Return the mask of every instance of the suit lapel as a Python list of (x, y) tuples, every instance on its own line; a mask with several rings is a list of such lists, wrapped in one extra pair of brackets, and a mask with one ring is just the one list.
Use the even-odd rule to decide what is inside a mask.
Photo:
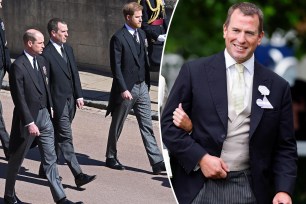
[(69, 60), (70, 66), (72, 61), (73, 62), (72, 58), (73, 60), (73, 53), (69, 51), (71, 51), (71, 49), (68, 49), (66, 45), (64, 43), (63, 46), (65, 50), (67, 57), (68, 62)]
[(127, 42), (135, 59), (138, 65), (140, 65), (140, 63), (138, 57), (137, 52), (134, 41), (133, 37), (126, 28), (124, 25), (123, 31), (123, 35)]
[(69, 79), (70, 77), (70, 75), (68, 71), (67, 65), (63, 58), (62, 57), (58, 52), (55, 47), (54, 47), (50, 41), (49, 42), (50, 49), (51, 55), (55, 58), (56, 62), (60, 65), (59, 66), (62, 70), (67, 76)]
[(44, 65), (40, 58), (37, 58), (38, 68), (40, 71), (41, 76), (42, 76), (45, 87), (47, 87), (49, 82), (48, 83), (47, 71), (45, 66), (42, 65)]
[(256, 62), (255, 61), (254, 73), (253, 84), (252, 103), (251, 113), (250, 126), (250, 134), (249, 132), (250, 137), (252, 137), (262, 117), (264, 110), (264, 109), (258, 106), (256, 102), (257, 99), (262, 99), (263, 97), (259, 91), (258, 89), (259, 85), (263, 85), (267, 87), (269, 90), (271, 87), (271, 81), (268, 79), (266, 77), (261, 70), (261, 69), (265, 69), (261, 66)]
[(23, 54), (24, 57), (23, 64), (25, 68), (28, 72), (30, 76), (30, 77), (34, 83), (34, 84), (40, 93), (42, 93), (37, 77), (36, 72), (38, 71), (34, 70), (34, 67), (33, 69), (32, 65), (26, 56)]
[(208, 65), (206, 70), (209, 84), (209, 87), (213, 101), (215, 105), (216, 110), (223, 124), (225, 129), (227, 130), (228, 116), (228, 107), (227, 88), (226, 67), (225, 63), (224, 52), (220, 53), (214, 58), (212, 63), (211, 63), (209, 67)]

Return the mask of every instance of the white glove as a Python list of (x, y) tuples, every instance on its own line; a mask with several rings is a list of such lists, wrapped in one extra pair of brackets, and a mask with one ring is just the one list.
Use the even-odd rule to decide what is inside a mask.
[(164, 42), (166, 38), (166, 34), (162, 34), (164, 35), (159, 35), (157, 39), (158, 41), (163, 42)]

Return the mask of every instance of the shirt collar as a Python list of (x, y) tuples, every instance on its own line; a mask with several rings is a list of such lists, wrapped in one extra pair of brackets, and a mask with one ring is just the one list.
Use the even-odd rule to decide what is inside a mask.
[(50, 40), (50, 41), (57, 50), (60, 50), (63, 45), (60, 45), (55, 42), (51, 39)]
[(125, 26), (129, 32), (130, 33), (133, 35), (135, 31), (135, 29), (134, 29), (127, 24), (125, 22)]
[(32, 56), (25, 50), (24, 49), (24, 53), (31, 63), (32, 65), (33, 61), (34, 56)]
[[(241, 64), (245, 65), (244, 66), (248, 71), (252, 76), (254, 72), (254, 60), (255, 62), (254, 53), (251, 58)], [(229, 54), (227, 50), (228, 49), (225, 49), (224, 54), (225, 57), (226, 69), (228, 69), (237, 63)]]

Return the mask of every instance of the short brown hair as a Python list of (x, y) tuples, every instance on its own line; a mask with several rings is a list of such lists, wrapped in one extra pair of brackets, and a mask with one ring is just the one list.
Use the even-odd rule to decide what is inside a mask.
[(239, 9), (244, 15), (249, 16), (257, 15), (259, 19), (259, 25), (258, 29), (259, 33), (257, 34), (260, 34), (263, 30), (263, 23), (264, 17), (263, 13), (259, 7), (252, 3), (246, 2), (241, 2), (236, 4), (235, 4), (229, 8), (226, 21), (225, 21), (224, 25), (227, 27), (229, 25), (232, 13), (237, 9)]
[(67, 23), (63, 20), (59, 18), (51, 18), (53, 19), (49, 20), (47, 27), (48, 32), (51, 37), (51, 33), (53, 29), (56, 33), (58, 30), (58, 23), (61, 23), (67, 25)]
[(126, 3), (123, 7), (123, 9), (122, 9), (124, 17), (126, 18), (127, 15), (131, 15), (130, 16), (134, 15), (134, 12), (137, 11), (143, 10), (143, 6), (142, 6), (136, 2), (129, 2), (131, 3)]

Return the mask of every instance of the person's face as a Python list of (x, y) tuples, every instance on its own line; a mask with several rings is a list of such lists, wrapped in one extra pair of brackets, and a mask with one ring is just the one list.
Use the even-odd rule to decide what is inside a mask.
[(141, 27), (142, 21), (142, 12), (140, 9), (139, 11), (135, 11), (134, 14), (135, 15), (129, 16), (131, 15), (127, 15), (127, 23), (130, 27), (134, 29), (139, 28)]
[(66, 43), (68, 36), (68, 27), (67, 25), (60, 22), (58, 24), (58, 30), (57, 32), (53, 31), (51, 31), (52, 37), (52, 41), (53, 39), (56, 43), (61, 44)]
[(40, 33), (36, 35), (36, 41), (32, 42), (33, 41), (28, 41), (28, 45), (33, 55), (37, 55), (42, 54), (44, 47), (44, 36)]
[(223, 37), (224, 37), (227, 50), (231, 57), (233, 57), (238, 63), (242, 63), (249, 59), (253, 54), (256, 48), (261, 42), (264, 32), (259, 33), (258, 29), (259, 27), (259, 18), (257, 15), (249, 16), (245, 16), (238, 8), (232, 13), (228, 28), (224, 24), (223, 31)]

